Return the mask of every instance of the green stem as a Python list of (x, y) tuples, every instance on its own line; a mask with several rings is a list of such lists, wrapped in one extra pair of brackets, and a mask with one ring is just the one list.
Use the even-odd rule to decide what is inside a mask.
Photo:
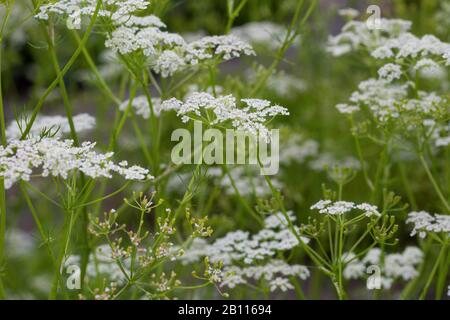
[(248, 96), (252, 97), (256, 95), (259, 91), (266, 83), (269, 78), (273, 73), (276, 69), (279, 64), (282, 60), (285, 54), (288, 49), (292, 44), (298, 34), (298, 30), (303, 26), (312, 12), (318, 0), (312, 0), (305, 14), (300, 22), (298, 27), (296, 28), (295, 27), (300, 17), (300, 10), (303, 4), (304, 0), (300, 0), (302, 1), (298, 1), (295, 12), (282, 44), (275, 57), (275, 59), (265, 73), (257, 83)]
[(447, 258), (444, 258), (441, 263), (439, 269), (439, 273), (436, 287), (435, 292), (435, 299), (438, 300), (442, 299), (442, 296), (445, 290), (445, 286), (447, 278), (449, 272), (450, 260), (450, 249), (447, 254)]
[(21, 140), (25, 139), (29, 133), (37, 116), (45, 101), (47, 97), (73, 65), (74, 64), (86, 43), (92, 31), (102, 3), (102, 0), (98, 0), (96, 7), (91, 20), (85, 33), (84, 34), (80, 45), (73, 54), (67, 63), (58, 75), (54, 80), (49, 86), (39, 100), (33, 110), (29, 121), (21, 137)]
[(238, 16), (240, 12), (247, 2), (249, 0), (242, 0), (239, 4), (235, 10), (234, 7), (234, 0), (230, 1), (227, 1), (228, 17), (227, 26), (226, 24), (225, 34), (228, 34), (231, 30), (234, 21)]
[(438, 257), (429, 276), (427, 281), (421, 293), (419, 298), (420, 300), (424, 300), (425, 299), (432, 282), (438, 268), (440, 264), (441, 259), (443, 259), (444, 258), (447, 246), (448, 245), (443, 244)]
[(344, 237), (344, 224), (340, 217), (339, 218), (339, 247), (338, 268), (338, 283), (339, 289), (338, 293), (339, 297), (341, 300), (346, 299), (346, 294), (343, 285), (343, 264), (344, 266), (343, 259)]
[(413, 191), (412, 191), (410, 182), (408, 180), (404, 166), (404, 164), (400, 161), (398, 164), (400, 175), (406, 194), (411, 205), (413, 210), (417, 212), (418, 205), (417, 207), (417, 202), (414, 195)]
[[(105, 81), (100, 73), (97, 68), (95, 63), (90, 55), (89, 51), (84, 47), (86, 46), (82, 46), (82, 53), (89, 67), (90, 68), (99, 84), (99, 86), (104, 92), (115, 104), (120, 105), (121, 103), (120, 99), (116, 97)], [(82, 43), (82, 39), (81, 39), (76, 31), (73, 31), (72, 33), (77, 42), (77, 43), (80, 47)]]
[[(360, 143), (360, 142), (355, 132), (353, 132), (352, 135), (354, 139), (357, 153), (360, 163), (364, 178), (366, 182), (366, 183), (372, 192), (375, 190), (374, 186), (370, 178), (368, 173), (366, 164), (362, 153), (362, 149)], [(353, 117), (350, 118), (352, 128), (355, 128)]]
[[(77, 134), (73, 120), (73, 116), (72, 113), (73, 107), (70, 101), (67, 90), (65, 84), (63, 76), (59, 77), (59, 86), (61, 95), (63, 99), (63, 103), (68, 121), (70, 129), (71, 136), (74, 141), (75, 146), (79, 146), (79, 142)], [(42, 23), (39, 24), (43, 30), (46, 40), (50, 54), (52, 64), (57, 75), (58, 76), (61, 72), (60, 66), (57, 57), (53, 42), (49, 34)]]
[(149, 91), (147, 80), (143, 80), (145, 81), (141, 81), (141, 84), (149, 104), (151, 110), (150, 121), (152, 140), (152, 149), (153, 157), (152, 155), (153, 163), (153, 174), (156, 175), (159, 173), (159, 165), (160, 161), (159, 148), (160, 140), (159, 120), (156, 115), (154, 107), (150, 90)]
[[(20, 187), (22, 193), (29, 208), (33, 218), (37, 227), (42, 240), (45, 245), (48, 254), (55, 269), (57, 268), (57, 262), (50, 244), (51, 244), (51, 240), (46, 234), (43, 226), (35, 209), (26, 189), (25, 183), (21, 182)], [(63, 280), (58, 272), (58, 280), (61, 286), (65, 286)]]
[(434, 178), (424, 157), (422, 153), (419, 153), (419, 158), (424, 169), (433, 186), (434, 189), (445, 208), (448, 214), (449, 212), (450, 214), (450, 206), (441, 191), (439, 186)]

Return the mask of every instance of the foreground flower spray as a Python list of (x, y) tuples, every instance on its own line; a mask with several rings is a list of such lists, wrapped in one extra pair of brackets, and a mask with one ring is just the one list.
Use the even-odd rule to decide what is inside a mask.
[[(0, 5), (0, 109), (0, 298), (99, 299), (168, 299), (335, 298), (340, 299), (367, 298), (441, 299), (448, 295), (450, 255), (449, 240), (450, 133), (448, 89), (449, 41), (426, 32), (416, 33), (412, 21), (382, 17), (383, 7), (369, 6), (366, 16), (353, 8), (325, 9), (344, 24), (339, 33), (326, 36), (316, 1), (283, 1), (283, 6), (249, 0), (227, 0), (219, 10), (209, 1), (201, 10), (190, 2), (171, 8), (172, 1), (110, 0), (4, 1)], [(23, 76), (17, 65), (20, 52), (28, 52), (33, 64)], [(39, 267), (22, 270), (25, 261)], [(200, 127), (200, 144), (194, 141)], [(232, 147), (225, 138), (233, 134)]]

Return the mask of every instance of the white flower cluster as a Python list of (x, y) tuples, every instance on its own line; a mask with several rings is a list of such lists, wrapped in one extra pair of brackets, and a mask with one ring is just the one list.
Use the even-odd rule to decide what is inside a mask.
[(361, 82), (358, 86), (358, 90), (352, 93), (350, 99), (350, 104), (338, 104), (337, 109), (342, 113), (352, 113), (360, 110), (360, 105), (369, 107), (371, 111), (378, 120), (382, 122), (392, 118), (396, 118), (399, 116), (399, 112), (397, 108), (397, 103), (407, 98), (409, 85), (408, 84), (398, 85), (391, 84), (388, 80), (382, 79), (369, 79)]
[(376, 206), (366, 203), (356, 204), (352, 202), (344, 201), (338, 201), (334, 202), (330, 200), (321, 200), (309, 208), (312, 210), (318, 210), (322, 214), (333, 215), (331, 216), (338, 215), (342, 215), (351, 211), (356, 210), (362, 211), (365, 216), (370, 217), (377, 216), (375, 217), (381, 216)]
[(411, 29), (412, 22), (399, 19), (390, 19), (380, 18), (380, 29), (373, 29), (368, 27), (366, 21), (349, 21), (343, 26), (342, 31), (338, 35), (329, 37), (328, 42), (327, 51), (336, 56), (340, 56), (348, 53), (354, 51), (365, 49), (370, 51), (383, 45), (389, 40), (398, 36)]
[[(255, 22), (250, 22), (240, 26), (231, 28), (231, 34), (236, 36), (245, 41), (254, 45), (263, 46), (269, 48), (273, 50), (277, 49), (282, 43), (286, 36), (287, 32), (286, 28), (283, 26), (270, 21), (259, 21)], [(297, 38), (294, 44), (298, 44), (300, 38)]]
[(246, 105), (240, 109), (237, 104), (236, 98), (230, 95), (215, 97), (207, 92), (197, 92), (190, 95), (183, 101), (173, 98), (162, 102), (162, 109), (174, 109), (181, 118), (183, 122), (187, 122), (191, 119), (194, 120), (198, 117), (202, 117), (202, 111), (210, 110), (214, 113), (215, 117), (212, 121), (211, 125), (222, 124), (226, 122), (230, 122), (233, 128), (256, 136), (258, 135), (267, 141), (271, 140), (269, 130), (265, 125), (266, 122), (277, 115), (289, 115), (287, 109), (278, 105), (272, 105), (270, 101), (258, 99), (240, 99)]
[[(400, 20), (389, 20), (392, 28), (390, 32), (364, 30), (364, 22), (351, 21), (347, 26), (359, 26), (351, 33), (344, 32), (337, 37), (352, 39), (354, 46), (347, 51), (359, 48), (362, 43), (374, 59), (388, 60), (386, 64), (378, 70), (379, 79), (369, 79), (360, 83), (358, 90), (351, 95), (349, 104), (337, 104), (337, 109), (344, 114), (351, 114), (358, 111), (364, 107), (368, 108), (378, 122), (384, 123), (390, 120), (396, 121), (400, 116), (407, 125), (406, 131), (413, 131), (418, 127), (417, 119), (438, 120), (444, 118), (448, 111), (448, 100), (433, 92), (418, 91), (415, 83), (408, 81), (409, 77), (408, 72), (418, 73), (422, 76), (429, 78), (443, 78), (446, 73), (443, 65), (450, 66), (450, 44), (443, 42), (431, 34), (422, 37), (418, 37), (408, 32), (412, 23)], [(396, 83), (392, 81), (404, 79)], [(445, 139), (439, 141), (445, 144)]]
[[(450, 44), (441, 41), (433, 35), (426, 35), (420, 38), (408, 32), (405, 32), (398, 35), (398, 37), (392, 38), (387, 41), (372, 51), (371, 55), (378, 59), (394, 58), (397, 59), (419, 59), (428, 58), (441, 60), (444, 58), (450, 58)], [(450, 64), (450, 60), (447, 60), (447, 65)]]
[(251, 45), (237, 37), (232, 35), (222, 35), (220, 36), (207, 36), (192, 42), (187, 45), (185, 56), (186, 61), (191, 64), (194, 65), (202, 61), (212, 59), (216, 57), (222, 58), (225, 61), (245, 55), (256, 55)]
[[(28, 135), (38, 137), (43, 131), (50, 130), (52, 134), (60, 136), (64, 134), (70, 133), (70, 127), (68, 119), (63, 116), (37, 116), (34, 122), (33, 126)], [(73, 121), (75, 129), (77, 133), (90, 130), (94, 128), (96, 124), (96, 119), (88, 114), (83, 113), (73, 116)], [(26, 119), (20, 119), (20, 120), (11, 122), (9, 126), (6, 129), (6, 135), (8, 141), (21, 138), (23, 129), (25, 129), (27, 123)]]
[(345, 259), (347, 262), (343, 274), (345, 279), (360, 279), (365, 277), (368, 267), (373, 266), (379, 266), (381, 273), (381, 287), (385, 289), (390, 289), (393, 283), (397, 279), (401, 279), (404, 281), (408, 281), (415, 278), (419, 275), (417, 268), (423, 261), (423, 253), (419, 248), (410, 246), (401, 253), (386, 254), (384, 257), (384, 264), (381, 259), (381, 249), (377, 248), (374, 248), (368, 251), (365, 257), (361, 260), (355, 257), (355, 253), (345, 253)]
[(148, 170), (138, 166), (129, 166), (125, 160), (117, 164), (111, 161), (113, 153), (100, 154), (94, 151), (95, 143), (85, 142), (79, 147), (75, 147), (72, 140), (61, 140), (58, 138), (37, 138), (33, 137), (26, 140), (14, 140), (8, 143), (7, 147), (0, 146), (0, 176), (5, 179), (5, 188), (9, 188), (16, 182), (20, 180), (29, 181), (35, 168), (42, 168), (41, 175), (45, 177), (50, 176), (59, 177), (66, 179), (72, 171), (77, 170), (92, 178), (112, 178), (112, 173), (116, 173), (128, 180), (137, 180), (152, 179)]
[(415, 64), (414, 69), (420, 72), (421, 76), (425, 77), (426, 78), (443, 78), (446, 74), (445, 69), (435, 61), (431, 59), (426, 58), (422, 58)]
[(387, 82), (391, 82), (396, 79), (400, 79), (402, 73), (401, 66), (397, 64), (391, 63), (387, 63), (389, 64), (386, 64), (378, 70), (379, 77), (386, 80)]
[(158, 27), (151, 26), (147, 27), (136, 27), (120, 26), (114, 30), (105, 42), (105, 46), (120, 54), (124, 55), (139, 51), (142, 51), (143, 54), (148, 57), (154, 57), (161, 53), (165, 49), (171, 49), (185, 46), (185, 41), (180, 35), (160, 30)]
[(113, 31), (110, 37), (105, 42), (106, 47), (110, 48), (114, 51), (124, 55), (136, 52), (142, 52), (146, 57), (150, 57), (150, 65), (152, 69), (163, 77), (168, 77), (190, 65), (195, 65), (202, 61), (214, 59), (230, 60), (245, 55), (253, 55), (255, 54), (251, 46), (247, 43), (232, 35), (214, 36), (207, 36), (188, 44), (180, 35), (160, 30), (160, 26), (140, 27), (121, 26)]
[[(51, 15), (61, 16), (66, 19), (68, 29), (80, 29), (83, 16), (84, 17), (91, 17), (95, 10), (98, 0), (58, 0), (57, 2), (41, 5), (38, 12), (35, 16), (37, 19), (44, 20), (48, 20)], [(143, 10), (147, 8), (149, 4), (149, 0), (103, 0), (102, 6), (98, 14), (99, 17), (109, 18), (113, 23), (118, 24), (134, 22), (135, 18), (130, 15), (139, 10)], [(153, 22), (147, 18), (142, 20), (136, 20), (139, 22)]]
[[(266, 279), (269, 283), (271, 290), (279, 289), (283, 290), (292, 289), (286, 277), (295, 276), (305, 280), (309, 275), (308, 271), (304, 266), (294, 265), (289, 265), (282, 261), (274, 260), (273, 257), (279, 252), (289, 250), (299, 245), (298, 241), (292, 232), (288, 227), (288, 223), (286, 219), (280, 212), (267, 217), (265, 220), (265, 228), (252, 235), (248, 232), (239, 230), (230, 232), (210, 245), (203, 239), (195, 239), (191, 246), (180, 259), (184, 264), (198, 262), (204, 257), (208, 257), (210, 261), (215, 262), (221, 261), (224, 266), (224, 278), (222, 284), (232, 288), (239, 284), (245, 283), (250, 279), (258, 279), (262, 278)], [(288, 212), (291, 221), (295, 221), (295, 217), (292, 212)], [(301, 239), (304, 243), (308, 243), (309, 239), (302, 237)]]
[(447, 99), (438, 95), (434, 92), (418, 91), (417, 97), (408, 98), (408, 89), (411, 85), (410, 83), (400, 84), (391, 84), (388, 79), (370, 79), (360, 83), (358, 87), (358, 91), (353, 92), (349, 100), (351, 104), (340, 104), (335, 107), (342, 113), (351, 113), (359, 111), (360, 107), (368, 107), (376, 119), (382, 123), (397, 119), (401, 116), (406, 120), (409, 116), (413, 119), (419, 117), (424, 119), (427, 118), (431, 120), (445, 113), (448, 103)]
[(427, 234), (432, 233), (446, 233), (450, 236), (450, 215), (442, 215), (438, 214), (432, 215), (427, 212), (423, 211), (417, 212), (410, 212), (406, 221), (406, 223), (410, 223), (414, 226), (412, 231), (411, 236), (418, 234), (420, 238), (425, 238)]
[[(233, 35), (209, 36), (187, 43), (179, 34), (162, 31), (167, 26), (155, 15), (141, 16), (135, 15), (136, 11), (146, 9), (150, 2), (146, 0), (104, 0), (101, 9), (97, 15), (102, 18), (109, 19), (116, 27), (105, 42), (105, 46), (122, 55), (126, 55), (138, 52), (149, 58), (149, 64), (153, 71), (164, 77), (168, 77), (190, 65), (195, 65), (205, 60), (217, 59), (226, 61), (244, 55), (254, 55), (255, 53), (252, 47), (246, 42)], [(42, 20), (48, 20), (51, 14), (67, 18), (68, 29), (81, 29), (81, 18), (93, 15), (97, 2), (96, 0), (61, 0), (55, 3), (42, 5), (35, 17)]]

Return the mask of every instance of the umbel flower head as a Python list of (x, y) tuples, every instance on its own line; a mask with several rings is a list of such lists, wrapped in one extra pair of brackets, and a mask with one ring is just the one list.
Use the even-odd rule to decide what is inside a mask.
[(352, 20), (348, 22), (343, 26), (341, 31), (338, 35), (329, 37), (327, 51), (335, 56), (339, 56), (362, 49), (368, 50), (370, 51), (385, 44), (389, 40), (398, 36), (408, 31), (411, 27), (412, 23), (409, 21), (398, 19), (390, 19), (380, 18), (380, 29), (372, 29), (368, 27), (366, 21), (358, 21)]
[(42, 138), (32, 137), (26, 140), (14, 140), (8, 143), (7, 147), (0, 146), (0, 176), (4, 178), (5, 184), (5, 188), (9, 188), (16, 182), (20, 180), (29, 181), (36, 168), (41, 168), (41, 174), (43, 177), (52, 176), (67, 179), (70, 173), (75, 171), (79, 171), (92, 178), (112, 178), (113, 173), (123, 176), (126, 180), (143, 180), (153, 178), (147, 169), (137, 166), (128, 166), (127, 160), (116, 164), (111, 160), (113, 152), (102, 154), (94, 151), (95, 143), (85, 142), (79, 147), (74, 146), (73, 140), (61, 140), (58, 138)]
[(409, 212), (406, 222), (414, 225), (413, 229), (410, 236), (415, 236), (417, 233), (421, 238), (425, 238), (427, 234), (432, 233), (446, 233), (450, 235), (450, 215), (442, 215), (438, 214), (432, 215), (427, 212), (423, 211), (417, 212)]
[(193, 66), (208, 60), (221, 61), (225, 61), (240, 57), (242, 55), (255, 55), (253, 48), (246, 42), (233, 35), (211, 36), (207, 36), (195, 41), (188, 43), (178, 34), (160, 30), (161, 27), (157, 26), (138, 27), (132, 26), (121, 26), (112, 32), (111, 36), (105, 41), (105, 46), (120, 54), (125, 55), (136, 53), (142, 53), (144, 57), (150, 58), (149, 63), (152, 70), (164, 77), (172, 76), (175, 73), (184, 69), (189, 66)]
[[(97, 0), (59, 0), (59, 1), (40, 6), (39, 10), (35, 17), (41, 20), (48, 20), (50, 15), (55, 15), (66, 19), (67, 27), (70, 29), (80, 29), (83, 16), (84, 17), (91, 17), (95, 10), (97, 4)], [(110, 19), (114, 24), (125, 23), (154, 22), (150, 19), (138, 20), (137, 21), (131, 17), (131, 14), (139, 10), (143, 10), (147, 8), (149, 4), (149, 0), (103, 0), (101, 9), (99, 11), (98, 16)]]
[(270, 101), (258, 99), (240, 99), (244, 105), (241, 109), (237, 103), (236, 98), (231, 95), (221, 96), (215, 97), (207, 92), (196, 92), (191, 94), (183, 101), (173, 98), (162, 102), (162, 110), (174, 109), (181, 118), (184, 123), (190, 120), (198, 120), (202, 118), (203, 113), (210, 110), (216, 118), (212, 119), (211, 125), (223, 124), (229, 121), (234, 129), (243, 131), (254, 135), (258, 135), (267, 141), (270, 139), (270, 133), (265, 123), (277, 115), (290, 115), (287, 109), (278, 105), (272, 105)]
[(354, 210), (362, 212), (365, 216), (370, 217), (375, 216), (377, 217), (381, 215), (378, 210), (376, 206), (366, 203), (356, 204), (352, 202), (344, 201), (339, 201), (333, 202), (330, 200), (321, 200), (309, 208), (313, 210), (318, 210), (320, 214), (333, 215), (331, 216), (337, 215), (341, 215), (350, 212)]

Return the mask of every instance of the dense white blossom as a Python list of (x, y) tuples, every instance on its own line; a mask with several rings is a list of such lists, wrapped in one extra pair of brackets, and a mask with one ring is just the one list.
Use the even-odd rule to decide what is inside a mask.
[(445, 77), (446, 75), (446, 71), (442, 65), (431, 59), (425, 58), (418, 60), (414, 67), (415, 70), (419, 71), (422, 76), (426, 78), (436, 78), (440, 79)]
[(410, 33), (406, 32), (394, 38), (389, 39), (379, 47), (373, 56), (377, 58), (383, 58), (381, 52), (391, 52), (393, 54), (389, 56), (398, 59), (404, 59), (408, 58), (419, 59), (427, 58), (432, 59), (437, 59), (441, 60), (450, 54), (450, 44), (443, 42), (434, 36), (432, 35), (426, 35), (420, 38)]
[(186, 64), (183, 58), (178, 53), (173, 50), (164, 50), (151, 64), (152, 68), (157, 74), (161, 74), (162, 77), (166, 78), (173, 75), (178, 71), (184, 68)]
[(432, 215), (427, 212), (423, 211), (417, 212), (410, 212), (406, 221), (406, 223), (409, 223), (413, 225), (413, 229), (411, 233), (411, 237), (417, 234), (422, 238), (425, 238), (428, 233), (446, 233), (450, 235), (450, 215), (442, 215), (438, 214)]
[(179, 71), (183, 70), (190, 65), (195, 65), (205, 60), (215, 59), (222, 60), (229, 60), (244, 55), (255, 55), (252, 47), (247, 43), (232, 35), (216, 36), (207, 36), (195, 41), (188, 43), (178, 34), (160, 30), (165, 25), (153, 23), (153, 25), (144, 27), (133, 24), (123, 25), (114, 30), (105, 42), (105, 46), (120, 54), (125, 55), (141, 51), (144, 56), (149, 57), (149, 64), (152, 70), (164, 77), (168, 77)]
[[(338, 35), (329, 37), (327, 51), (336, 56), (340, 56), (360, 49), (364, 49), (371, 51), (385, 44), (389, 39), (394, 38), (408, 31), (411, 27), (411, 22), (399, 19), (390, 19), (380, 18), (380, 29), (373, 29), (368, 27), (366, 21), (349, 21), (343, 26), (342, 31)], [(386, 51), (377, 53), (384, 56), (390, 54)]]
[(110, 48), (114, 51), (124, 55), (133, 53), (141, 50), (145, 56), (153, 58), (161, 53), (164, 49), (182, 47), (186, 45), (184, 40), (180, 35), (163, 31), (156, 27), (144, 27), (146, 28), (121, 26), (112, 32), (110, 37), (105, 41), (105, 47)]
[(186, 48), (185, 59), (187, 63), (194, 65), (204, 60), (207, 60), (215, 58), (220, 58), (226, 61), (231, 59), (240, 57), (242, 55), (256, 55), (251, 45), (235, 36), (231, 35), (222, 35), (220, 36), (207, 36), (188, 44)]
[(399, 115), (399, 111), (396, 106), (397, 103), (407, 98), (408, 92), (409, 84), (392, 85), (389, 81), (382, 79), (369, 79), (358, 84), (358, 90), (352, 93), (350, 100), (351, 104), (358, 105), (367, 106), (374, 115), (379, 121), (385, 121), (391, 118), (397, 118)]
[(352, 202), (344, 201), (338, 201), (334, 202), (330, 200), (321, 200), (315, 204), (311, 206), (310, 210), (318, 210), (320, 214), (335, 215), (341, 215), (355, 210), (362, 211), (363, 214), (368, 217), (377, 216), (381, 215), (378, 210), (376, 206), (366, 203), (356, 204)]
[(272, 105), (270, 101), (258, 99), (240, 99), (244, 106), (240, 108), (237, 103), (236, 98), (231, 95), (215, 97), (207, 92), (197, 92), (190, 95), (183, 101), (173, 98), (162, 102), (162, 109), (174, 109), (181, 118), (183, 122), (187, 122), (192, 119), (193, 121), (200, 117), (205, 110), (211, 110), (216, 118), (211, 121), (212, 125), (222, 124), (226, 122), (230, 122), (233, 128), (256, 136), (257, 135), (266, 140), (270, 140), (270, 132), (265, 123), (269, 120), (278, 115), (289, 115), (287, 109), (278, 105)]
[[(40, 5), (38, 13), (34, 16), (38, 19), (43, 20), (48, 20), (50, 15), (55, 15), (66, 19), (68, 29), (81, 29), (82, 17), (91, 17), (95, 11), (98, 0), (60, 0), (56, 2)], [(102, 0), (102, 6), (98, 13), (98, 17), (110, 18), (112, 22), (118, 24), (133, 21), (130, 17), (133, 13), (139, 10), (143, 10), (147, 8), (149, 4), (149, 0)]]
[(128, 27), (149, 27), (166, 28), (166, 26), (160, 19), (160, 18), (154, 15), (142, 16), (128, 15), (130, 16), (123, 16), (116, 21), (115, 22), (116, 24), (121, 25)]
[(32, 175), (37, 174), (34, 169), (41, 168), (40, 174), (44, 177), (51, 176), (67, 179), (70, 173), (77, 170), (92, 178), (112, 178), (112, 173), (116, 173), (128, 180), (142, 180), (151, 178), (148, 170), (137, 166), (129, 166), (125, 160), (116, 165), (111, 159), (114, 153), (101, 154), (94, 151), (95, 143), (85, 142), (79, 147), (75, 147), (72, 140), (61, 140), (58, 138), (43, 138), (41, 139), (33, 137), (26, 140), (16, 140), (10, 141), (6, 147), (0, 146), (0, 176), (5, 179), (5, 186), (8, 190), (15, 182), (22, 180), (29, 181)]
[(407, 116), (411, 116), (413, 119), (418, 116), (424, 119), (430, 119), (437, 118), (446, 111), (448, 100), (444, 97), (439, 96), (434, 92), (418, 91), (416, 96), (409, 97), (409, 88), (414, 85), (410, 83), (396, 84), (391, 84), (389, 80), (381, 79), (369, 79), (360, 83), (357, 91), (353, 92), (349, 100), (352, 104), (364, 108), (368, 108), (373, 115), (378, 121), (383, 123), (388, 121), (398, 119), (401, 115), (406, 123)]
[(390, 63), (389, 63), (381, 67), (378, 71), (379, 77), (386, 80), (387, 82), (391, 82), (396, 79), (400, 78), (402, 73), (401, 66), (396, 64)]

